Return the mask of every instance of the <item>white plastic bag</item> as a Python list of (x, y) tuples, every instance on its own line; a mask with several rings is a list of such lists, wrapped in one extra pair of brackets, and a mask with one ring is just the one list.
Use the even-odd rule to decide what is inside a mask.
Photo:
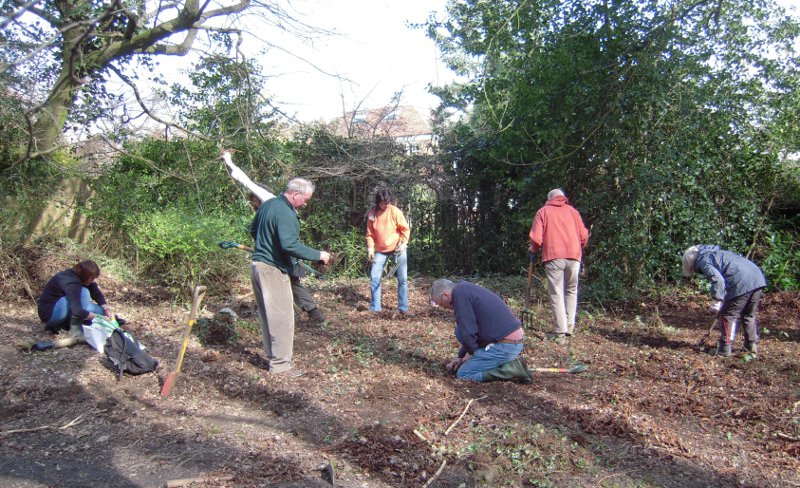
[(86, 342), (100, 353), (103, 354), (106, 341), (111, 335), (114, 329), (119, 328), (117, 321), (113, 319), (110, 320), (103, 316), (96, 316), (89, 325), (83, 324), (83, 331)]

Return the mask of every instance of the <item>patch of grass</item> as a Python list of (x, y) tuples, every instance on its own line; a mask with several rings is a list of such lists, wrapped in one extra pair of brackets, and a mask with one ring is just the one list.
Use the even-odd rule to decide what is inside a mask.
[(251, 334), (255, 334), (257, 335), (261, 333), (261, 329), (260, 325), (258, 321), (252, 321), (241, 319), (237, 319), (237, 326), (240, 327), (246, 331)]
[(478, 481), (493, 486), (529, 486), (548, 487), (557, 486), (558, 479), (552, 478), (557, 474), (580, 472), (588, 473), (595, 469), (593, 456), (560, 432), (547, 428), (541, 424), (527, 425), (514, 424), (503, 429), (485, 427), (481, 425), (474, 426), (469, 433), (467, 443), (461, 446), (441, 446), (442, 454), (448, 453), (459, 458), (466, 458)]
[(368, 344), (364, 342), (357, 342), (353, 347), (356, 359), (362, 366), (367, 367), (371, 365), (374, 355), (372, 347)]

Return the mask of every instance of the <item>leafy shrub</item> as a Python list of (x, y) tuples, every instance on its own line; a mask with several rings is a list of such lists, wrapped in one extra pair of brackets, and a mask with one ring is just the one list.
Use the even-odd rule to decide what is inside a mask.
[(766, 238), (769, 251), (766, 257), (761, 263), (761, 267), (767, 277), (769, 287), (780, 290), (795, 290), (800, 289), (800, 243), (797, 239), (797, 235), (791, 232), (776, 231)]
[(244, 233), (243, 217), (236, 218), (224, 213), (200, 214), (172, 209), (134, 216), (136, 232), (131, 236), (143, 265), (144, 275), (176, 291), (193, 289), (198, 284), (207, 285), (211, 290), (228, 291), (228, 283), (246, 269), (246, 255), (232, 250), (221, 250), (218, 245), (219, 241), (232, 239), (246, 242), (250, 239)]
[(365, 276), (365, 271), (367, 252), (365, 237), (364, 232), (357, 228), (352, 228), (345, 232), (338, 232), (327, 241), (332, 251), (343, 253), (343, 257), (337, 266), (331, 269), (332, 275), (352, 278)]

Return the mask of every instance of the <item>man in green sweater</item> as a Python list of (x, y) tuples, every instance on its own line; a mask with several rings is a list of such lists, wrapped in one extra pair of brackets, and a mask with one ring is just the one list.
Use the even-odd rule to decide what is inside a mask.
[(269, 366), (269, 371), (273, 373), (300, 376), (303, 372), (293, 368), (294, 311), (290, 275), (293, 266), (292, 258), (328, 263), (330, 259), (329, 253), (305, 246), (300, 240), (300, 226), (295, 210), (304, 207), (313, 195), (314, 185), (308, 180), (296, 178), (289, 181), (285, 191), (276, 198), (269, 199), (260, 206), (251, 225), (251, 233), (254, 239), (253, 259), (251, 276), (262, 332), (262, 339)]

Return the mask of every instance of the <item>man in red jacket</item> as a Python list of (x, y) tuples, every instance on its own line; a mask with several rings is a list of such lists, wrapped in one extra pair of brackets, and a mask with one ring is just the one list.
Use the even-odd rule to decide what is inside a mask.
[(570, 205), (562, 190), (555, 189), (549, 192), (545, 206), (537, 211), (529, 235), (531, 243), (529, 251), (534, 254), (541, 249), (542, 253), (541, 258), (546, 270), (548, 290), (556, 324), (556, 328), (550, 335), (558, 344), (566, 343), (566, 337), (573, 334), (576, 316), (579, 276), (583, 249), (588, 241), (589, 234), (578, 211)]

